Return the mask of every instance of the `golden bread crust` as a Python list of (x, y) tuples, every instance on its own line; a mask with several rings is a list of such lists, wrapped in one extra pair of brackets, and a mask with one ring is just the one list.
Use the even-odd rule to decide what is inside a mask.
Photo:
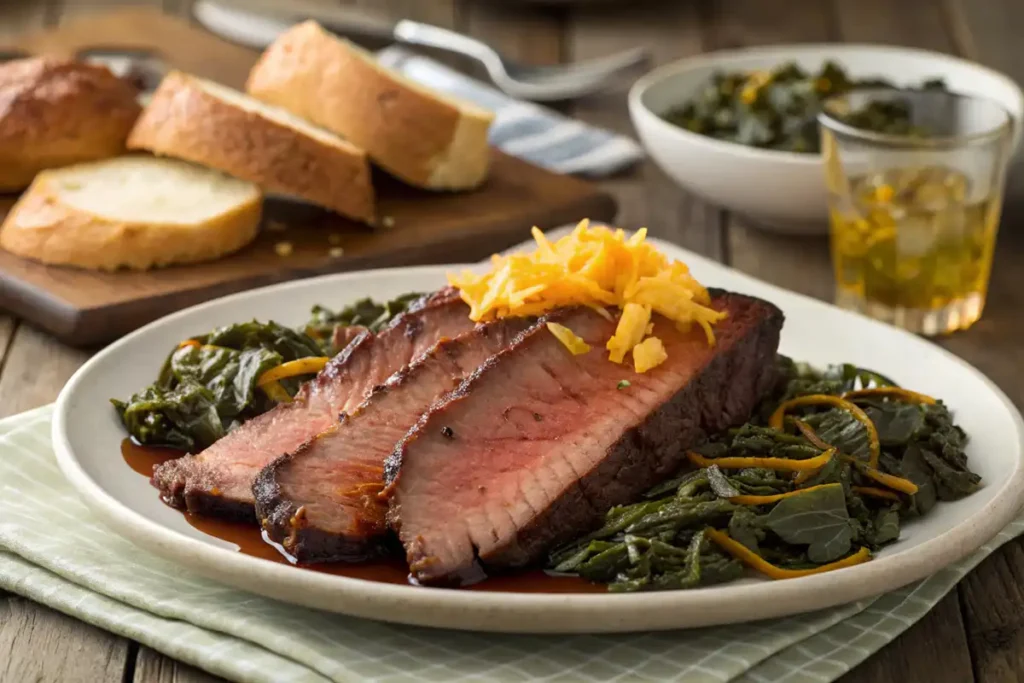
[(284, 32), (263, 54), (251, 72), (245, 89), (257, 98), (288, 109), (340, 135), (365, 150), (374, 161), (391, 174), (412, 185), (433, 189), (467, 189), (480, 185), (487, 176), (490, 155), (486, 137), (493, 115), (470, 105), (462, 105), (424, 89), (387, 70), (360, 49), (325, 32), (317, 23), (308, 20)]
[(299, 197), (360, 221), (374, 223), (375, 201), (368, 161), (364, 152), (326, 132), (320, 139), (210, 92), (199, 79), (177, 72), (166, 75), (129, 136), (128, 147), (183, 159), (219, 170), (259, 185), (268, 191)]
[(140, 111), (135, 88), (100, 65), (48, 58), (17, 59), (0, 65), (0, 191), (15, 191), (27, 187), (37, 173), (43, 170), (116, 155), (124, 151), (126, 138)]

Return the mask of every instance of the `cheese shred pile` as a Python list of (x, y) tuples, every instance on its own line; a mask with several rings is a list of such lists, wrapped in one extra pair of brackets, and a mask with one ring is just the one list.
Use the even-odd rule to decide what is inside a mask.
[[(712, 326), (727, 315), (711, 308), (707, 290), (693, 278), (686, 264), (668, 258), (646, 242), (646, 228), (627, 238), (623, 230), (612, 230), (603, 226), (591, 227), (584, 219), (571, 234), (551, 243), (537, 227), (531, 231), (538, 247), (531, 253), (492, 257), (491, 269), (483, 275), (470, 272), (449, 276), (449, 283), (458, 289), (462, 298), (471, 307), (470, 318), (477, 322), (510, 316), (539, 315), (563, 306), (586, 305), (607, 316), (610, 308), (619, 310), (616, 331), (605, 345), (611, 361), (621, 364), (631, 352), (635, 371), (644, 372), (662, 363), (668, 357), (664, 345), (653, 333), (652, 314), (658, 313), (684, 331), (695, 323), (703, 329), (710, 345), (715, 343)], [(554, 335), (575, 354), (587, 345), (565, 327), (548, 325)]]

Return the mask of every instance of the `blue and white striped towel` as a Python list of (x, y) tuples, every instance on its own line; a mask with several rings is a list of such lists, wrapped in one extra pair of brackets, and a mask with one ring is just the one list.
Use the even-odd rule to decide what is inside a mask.
[(490, 132), (491, 144), (508, 154), (559, 173), (587, 175), (592, 177), (605, 176), (627, 168), (643, 158), (643, 150), (637, 142), (625, 136), (592, 126), (536, 104), (514, 99), (491, 86), (453, 70), (431, 59), (417, 55), (401, 47), (392, 46), (377, 53), (381, 63), (426, 86), (470, 102), (494, 112), (496, 116)]

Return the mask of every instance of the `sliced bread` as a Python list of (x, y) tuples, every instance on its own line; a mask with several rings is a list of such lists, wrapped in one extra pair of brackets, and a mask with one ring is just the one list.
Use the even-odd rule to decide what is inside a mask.
[(188, 162), (145, 155), (129, 155), (41, 172), (11, 210), (0, 228), (0, 246), (14, 254), (51, 264), (59, 264), (99, 270), (136, 269), (214, 259), (237, 250), (255, 239), (261, 216), (262, 197), (258, 186)]
[(380, 65), (368, 52), (323, 30), (316, 22), (306, 21), (284, 32), (264, 53), (249, 75), (246, 90), (256, 98), (288, 109), (340, 135), (366, 151), (374, 162), (406, 183), (430, 189), (469, 189), (485, 181), (489, 165), (488, 131), (494, 116), (491, 112), (429, 90)]
[(113, 156), (124, 152), (126, 138), (140, 111), (136, 89), (103, 66), (50, 58), (29, 58), (0, 63), (0, 192), (18, 191), (28, 186), (39, 171), (75, 163)]
[(336, 135), (313, 125), (286, 110), (266, 104), (225, 86), (178, 72), (171, 72), (164, 78), (129, 136), (128, 146), (205, 165), (257, 184), (269, 192), (294, 196), (325, 207), (357, 220), (372, 223), (374, 218), (374, 197), (368, 160), (364, 152)]

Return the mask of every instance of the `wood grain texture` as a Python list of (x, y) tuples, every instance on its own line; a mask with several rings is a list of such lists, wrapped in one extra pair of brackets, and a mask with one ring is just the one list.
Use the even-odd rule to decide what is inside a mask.
[[(587, 6), (574, 9), (567, 22), (567, 58), (572, 60), (604, 56), (616, 51), (643, 45), (650, 49), (654, 65), (702, 52), (702, 40), (695, 3), (680, 2), (675, 3), (634, 3)], [(601, 186), (614, 195), (620, 206), (619, 225), (626, 228), (648, 227), (653, 234), (717, 260), (724, 260), (720, 211), (680, 189), (652, 161), (646, 161), (630, 173), (602, 181)], [(594, 95), (577, 102), (571, 113), (579, 119), (629, 135), (635, 136), (626, 105), (627, 82), (606, 92)]]
[(977, 680), (987, 683), (1014, 683), (1024, 678), (1024, 609), (1024, 544), (1019, 539), (1008, 544), (987, 559), (960, 583), (960, 598)]
[(194, 667), (169, 658), (147, 647), (141, 646), (135, 661), (133, 677), (125, 683), (214, 683), (224, 680)]
[(26, 323), (18, 325), (4, 360), (3, 372), (0, 376), (0, 418), (16, 414), (54, 401), (60, 390), (71, 376), (88, 359), (88, 354), (71, 348), (57, 341), (53, 337)]
[(0, 599), (0, 681), (15, 683), (37, 682), (42, 683), (121, 683), (128, 642), (89, 625), (21, 598)]
[[(923, 620), (840, 679), (841, 683), (970, 683), (975, 680), (969, 656), (965, 656), (963, 637), (963, 624), (956, 590), (953, 590), (934, 607)], [(977, 679), (986, 683), (989, 679)]]

